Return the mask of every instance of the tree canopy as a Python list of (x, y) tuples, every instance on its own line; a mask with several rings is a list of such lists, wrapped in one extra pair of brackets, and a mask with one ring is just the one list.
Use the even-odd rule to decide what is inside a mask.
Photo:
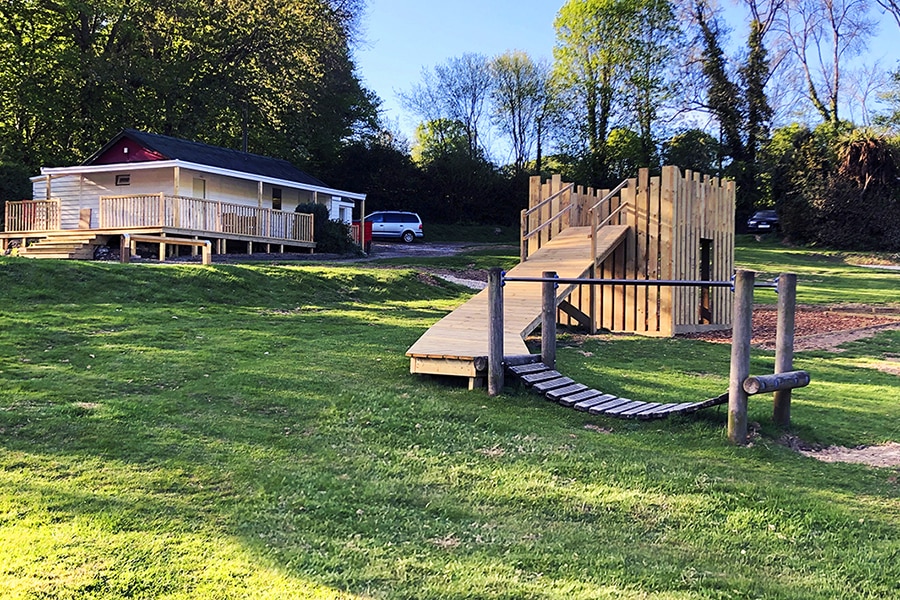
[(285, 157), (300, 163), (320, 163), (336, 155), (344, 138), (374, 119), (377, 99), (359, 83), (349, 51), (355, 35), (359, 3), (333, 0), (231, 0), (164, 0), (148, 3), (126, 0), (25, 0), (0, 4), (0, 86), (0, 157), (31, 166), (68, 163), (83, 158), (122, 128), (132, 127)]

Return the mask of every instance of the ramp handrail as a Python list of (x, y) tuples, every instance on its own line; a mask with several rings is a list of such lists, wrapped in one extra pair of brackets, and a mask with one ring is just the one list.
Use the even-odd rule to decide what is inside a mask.
[(528, 258), (528, 243), (531, 238), (540, 233), (559, 221), (563, 215), (567, 215), (571, 210), (573, 206), (571, 202), (565, 207), (561, 209), (556, 213), (533, 229), (529, 229), (529, 217), (537, 212), (539, 218), (541, 209), (556, 200), (560, 199), (564, 194), (571, 193), (574, 187), (575, 183), (570, 183), (529, 209), (521, 211), (521, 228), (520, 253), (520, 259), (523, 263)]
[(629, 180), (624, 180), (591, 207), (589, 211), (591, 223), (591, 230), (590, 234), (591, 242), (591, 256), (594, 263), (595, 272), (598, 266), (597, 261), (597, 233), (601, 227), (606, 225), (629, 204), (624, 202), (601, 221), (599, 217), (599, 208), (604, 202), (608, 202), (623, 189), (628, 186)]

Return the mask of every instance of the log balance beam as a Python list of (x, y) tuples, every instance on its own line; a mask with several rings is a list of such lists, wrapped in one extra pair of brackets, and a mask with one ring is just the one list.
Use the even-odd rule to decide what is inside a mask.
[(202, 254), (202, 264), (207, 265), (211, 265), (212, 246), (211, 242), (207, 240), (191, 240), (183, 238), (175, 238), (149, 235), (129, 234), (127, 233), (122, 235), (122, 240), (120, 250), (120, 262), (126, 264), (130, 262), (131, 256), (136, 250), (136, 244), (139, 242), (152, 243), (159, 243), (159, 260), (164, 262), (165, 256), (165, 248), (168, 244), (189, 246), (201, 248)]

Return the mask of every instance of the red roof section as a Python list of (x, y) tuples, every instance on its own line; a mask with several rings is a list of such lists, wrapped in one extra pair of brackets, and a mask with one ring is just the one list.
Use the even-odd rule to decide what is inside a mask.
[(146, 147), (126, 136), (118, 140), (105, 150), (90, 163), (93, 164), (114, 164), (132, 162), (144, 162), (166, 160), (165, 156)]

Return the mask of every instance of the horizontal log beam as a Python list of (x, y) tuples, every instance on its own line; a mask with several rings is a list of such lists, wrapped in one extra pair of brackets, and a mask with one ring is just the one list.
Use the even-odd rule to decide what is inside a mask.
[(810, 376), (808, 372), (804, 371), (792, 371), (777, 374), (749, 377), (743, 382), (743, 388), (746, 393), (752, 395), (791, 389), (808, 386), (810, 382)]

